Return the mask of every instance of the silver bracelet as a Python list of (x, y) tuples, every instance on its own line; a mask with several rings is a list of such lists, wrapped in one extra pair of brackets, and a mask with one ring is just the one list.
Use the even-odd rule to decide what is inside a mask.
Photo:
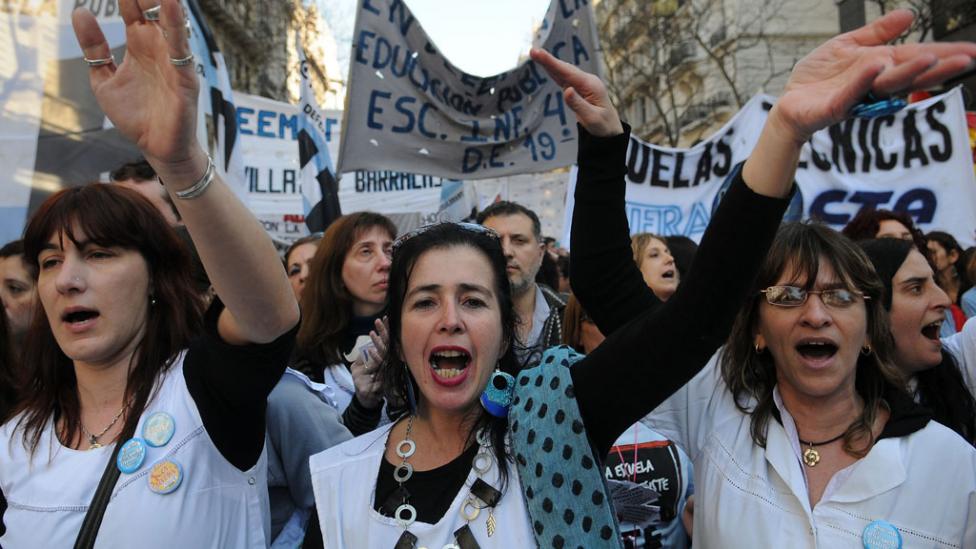
[(173, 192), (176, 198), (185, 200), (197, 198), (204, 193), (213, 181), (215, 173), (215, 166), (212, 158), (208, 153), (208, 166), (206, 172), (199, 180), (189, 187), (183, 190)]

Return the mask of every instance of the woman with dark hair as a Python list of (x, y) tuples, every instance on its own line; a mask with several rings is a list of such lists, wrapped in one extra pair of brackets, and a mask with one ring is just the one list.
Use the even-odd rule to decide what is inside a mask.
[(889, 324), (894, 345), (893, 362), (909, 381), (916, 401), (931, 410), (936, 421), (954, 430), (972, 444), (976, 444), (976, 403), (973, 396), (976, 392), (976, 324), (946, 338), (939, 339), (939, 329), (950, 303), (946, 294), (935, 282), (933, 272), (926, 259), (912, 242), (884, 239), (864, 241), (859, 243), (871, 261), (883, 284), (882, 302), (889, 315)]
[(287, 249), (283, 257), (283, 262), (296, 299), (300, 302), (305, 284), (310, 272), (310, 266), (323, 234), (319, 233), (314, 233), (296, 240)]
[[(696, 483), (695, 542), (707, 547), (734, 544), (745, 547), (873, 545), (879, 538), (899, 544), (954, 547), (968, 545), (976, 534), (971, 505), (976, 498), (976, 453), (956, 435), (936, 422), (908, 396), (897, 370), (890, 365), (891, 345), (880, 297), (881, 284), (863, 253), (845, 238), (827, 228), (813, 225), (787, 225), (779, 233), (722, 353), (647, 418), (653, 428), (678, 444), (694, 458)], [(574, 291), (610, 341), (659, 304), (626, 254), (627, 221), (623, 183), (594, 185), (581, 176), (576, 191), (572, 240), (573, 252), (600, 264), (589, 269), (573, 269)], [(801, 108), (819, 121), (790, 136), (799, 127), (791, 123), (779, 142), (761, 141), (741, 171), (745, 180), (753, 183), (757, 167), (795, 166), (801, 147), (813, 131), (847, 116), (849, 104), (821, 111), (825, 98), (852, 88), (825, 80), (819, 86), (803, 76), (811, 62), (826, 67), (843, 47), (893, 39), (910, 24), (911, 14), (898, 10), (857, 31), (837, 37), (800, 62), (773, 110)], [(888, 80), (922, 59), (896, 69), (886, 69), (859, 84), (874, 90), (901, 90), (918, 84), (926, 78), (910, 78), (890, 88)], [(785, 164), (753, 163), (759, 154), (770, 151)], [(822, 94), (794, 104), (797, 91), (815, 88)], [(941, 51), (965, 51), (970, 58), (975, 46), (956, 44)], [(922, 52), (928, 46), (912, 46), (895, 56)], [(850, 63), (844, 73), (859, 73), (865, 65)], [(782, 111), (768, 121), (764, 131), (783, 127), (773, 121)], [(704, 256), (698, 255), (691, 277), (698, 273)], [(672, 299), (689, 290), (685, 282)], [(788, 179), (794, 172), (773, 168)], [(682, 315), (700, 315), (697, 311), (684, 309)], [(591, 229), (598, 218), (602, 232)], [(934, 66), (930, 58), (919, 71)], [(574, 257), (574, 266), (589, 264)], [(697, 348), (710, 339), (704, 333)]]
[(936, 281), (949, 297), (950, 305), (941, 332), (942, 337), (949, 336), (961, 330), (966, 321), (966, 317), (960, 306), (960, 300), (962, 296), (972, 285), (967, 276), (965, 266), (962, 261), (963, 251), (961, 247), (953, 236), (945, 232), (939, 231), (931, 231), (925, 235), (929, 257), (934, 268)]
[(924, 248), (925, 242), (924, 233), (916, 227), (911, 217), (905, 213), (882, 209), (862, 209), (848, 223), (841, 232), (850, 239), (856, 242), (862, 240), (880, 238), (892, 238), (911, 241)]
[(299, 312), (274, 248), (264, 229), (222, 181), (196, 139), (198, 78), (189, 62), (183, 11), (177, 0), (163, 0), (161, 9), (124, 0), (118, 6), (126, 27), (126, 56), (116, 65), (94, 16), (86, 10), (75, 10), (72, 22), (90, 68), (91, 85), (101, 108), (121, 133), (138, 144), (173, 196), (219, 297), (205, 313), (191, 279), (187, 252), (172, 229), (146, 199), (129, 189), (106, 185), (75, 187), (50, 196), (31, 219), (25, 233), (25, 256), (38, 271), (39, 307), (27, 338), (24, 364), (33, 374), (13, 417), (0, 429), (0, 451), (5, 457), (0, 473), (6, 531), (0, 542), (6, 548), (37, 547), (93, 546), (97, 538), (119, 546), (158, 547), (266, 547), (269, 541), (265, 452), (265, 399), (285, 368)]
[[(785, 210), (801, 147), (815, 131), (841, 119), (871, 89), (883, 93), (940, 80), (963, 69), (976, 54), (976, 44), (885, 46), (911, 24), (911, 13), (898, 10), (864, 28), (835, 38), (796, 64), (785, 93), (771, 111), (754, 152), (741, 169), (734, 170), (729, 191), (711, 220), (690, 276), (667, 302), (620, 328), (584, 359), (564, 348), (550, 349), (537, 367), (518, 372), (513, 350), (515, 319), (499, 237), (482, 226), (439, 225), (400, 237), (394, 247), (389, 302), (390, 344), (381, 375), (387, 392), (406, 393), (411, 412), (389, 428), (379, 429), (311, 458), (313, 483), (326, 547), (496, 546), (501, 547), (602, 547), (620, 542), (599, 462), (622, 432), (692, 378), (717, 348), (748, 291)], [(622, 188), (628, 137), (599, 79), (542, 51), (532, 50), (531, 55), (564, 90), (564, 97), (580, 123), (579, 179), (582, 186), (598, 181)], [(792, 540), (810, 539), (803, 512), (794, 504), (788, 521), (766, 516), (755, 499), (741, 508), (706, 509), (705, 515), (726, 521), (713, 537), (705, 526), (705, 547), (793, 530)], [(937, 497), (952, 499), (940, 522), (955, 527), (968, 510), (960, 504), (959, 489), (934, 482)], [(829, 285), (825, 300), (845, 299), (840, 289)], [(718, 465), (733, 469), (750, 464), (718, 459)], [(943, 535), (960, 545), (961, 535), (955, 529)], [(829, 545), (835, 535), (824, 528), (820, 539)], [(890, 493), (880, 496), (889, 508), (897, 502)], [(782, 543), (748, 543), (744, 546), (778, 546)], [(803, 479), (802, 469), (789, 478)]]
[(384, 420), (384, 403), (379, 382), (375, 377), (377, 367), (385, 351), (386, 328), (381, 319), (386, 302), (392, 240), (396, 237), (396, 227), (386, 216), (371, 212), (358, 212), (343, 216), (332, 223), (326, 231), (310, 264), (309, 275), (301, 302), (303, 321), (298, 334), (295, 368), (305, 374), (313, 381), (325, 383), (333, 404), (342, 415), (346, 425), (355, 436), (370, 431)]

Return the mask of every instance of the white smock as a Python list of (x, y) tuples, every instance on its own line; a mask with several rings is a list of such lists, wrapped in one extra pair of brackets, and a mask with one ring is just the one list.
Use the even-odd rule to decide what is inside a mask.
[[(383, 427), (312, 456), (310, 460), (312, 481), (325, 548), (393, 548), (404, 531), (393, 518), (381, 515), (373, 508), (377, 476), (391, 427)], [(481, 548), (495, 547), (509, 549), (535, 546), (535, 540), (530, 529), (528, 512), (525, 506), (517, 471), (514, 467), (509, 467), (508, 486), (493, 512), (497, 527), (491, 538), (486, 534), (487, 509), (483, 509), (469, 527)], [(408, 530), (418, 538), (417, 547), (440, 549), (455, 542), (454, 532), (467, 523), (459, 512), (469, 493), (468, 489), (478, 477), (472, 469), (462, 488), (443, 517), (435, 524), (415, 522)], [(483, 480), (492, 486), (499, 487), (497, 463)]]
[[(247, 471), (239, 470), (222, 456), (206, 432), (198, 410), (188, 390), (183, 372), (184, 351), (163, 376), (139, 421), (135, 435), (141, 437), (143, 421), (155, 412), (167, 412), (175, 421), (175, 434), (166, 445), (156, 448), (147, 446), (147, 455), (141, 467), (132, 474), (121, 473), (105, 512), (95, 547), (137, 547), (141, 549), (238, 548), (267, 548), (270, 525), (267, 480), (267, 459), (265, 449), (255, 465)], [(32, 461), (22, 442), (22, 432), (15, 429), (19, 416), (7, 422), (0, 430), (0, 487), (9, 505), (3, 517), (7, 530), (0, 542), (4, 549), (37, 548), (69, 548), (73, 546), (94, 493), (113, 450), (112, 445), (92, 450), (81, 451), (64, 447), (56, 437), (52, 419), (45, 428)], [(162, 495), (150, 491), (148, 475), (154, 464), (163, 459), (173, 459), (183, 467), (183, 479), (174, 492)]]
[(695, 547), (776, 547), (833, 549), (863, 547), (862, 534), (871, 522), (881, 520), (898, 529), (904, 548), (945, 548), (976, 547), (976, 450), (955, 433), (934, 421), (910, 435), (879, 440), (865, 457), (833, 475), (820, 501), (811, 509), (795, 423), (774, 392), (783, 423), (769, 420), (766, 449), (754, 444), (750, 432), (750, 416), (738, 410), (720, 372), (715, 355), (704, 370), (645, 419), (657, 432), (681, 445), (693, 459), (696, 486), (693, 537)]

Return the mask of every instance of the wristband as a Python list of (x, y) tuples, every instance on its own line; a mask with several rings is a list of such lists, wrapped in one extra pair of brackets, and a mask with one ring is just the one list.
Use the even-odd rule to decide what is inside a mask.
[(869, 119), (896, 113), (905, 107), (907, 103), (904, 99), (898, 98), (894, 98), (880, 99), (869, 92), (865, 97), (863, 101), (854, 107), (851, 112), (852, 116), (865, 119)]

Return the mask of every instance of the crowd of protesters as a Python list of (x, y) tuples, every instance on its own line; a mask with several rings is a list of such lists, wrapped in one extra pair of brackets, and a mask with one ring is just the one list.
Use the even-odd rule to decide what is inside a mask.
[(476, 223), (438, 223), (403, 234), (381, 213), (352, 213), (297, 241), (280, 257), (262, 227), (231, 192), (196, 139), (198, 89), (179, 1), (119, 0), (128, 52), (117, 64), (92, 13), (77, 9), (72, 20), (100, 107), (123, 135), (140, 146), (145, 159), (114, 170), (111, 184), (87, 184), (54, 193), (32, 215), (21, 239), (0, 247), (0, 543), (1, 547), (507, 547), (976, 547), (976, 321), (976, 254), (945, 232), (922, 233), (904, 213), (864, 209), (841, 233), (814, 222), (783, 224), (802, 145), (814, 132), (844, 119), (869, 92), (881, 96), (935, 85), (976, 63), (976, 43), (888, 45), (909, 27), (913, 15), (903, 9), (825, 43), (797, 63), (749, 158), (732, 171), (728, 190), (699, 244), (683, 237), (630, 233), (625, 208), (625, 156), (629, 134), (600, 79), (537, 49), (530, 56), (561, 88), (580, 125), (571, 254), (543, 236), (538, 215), (521, 204), (499, 201), (477, 214)]

